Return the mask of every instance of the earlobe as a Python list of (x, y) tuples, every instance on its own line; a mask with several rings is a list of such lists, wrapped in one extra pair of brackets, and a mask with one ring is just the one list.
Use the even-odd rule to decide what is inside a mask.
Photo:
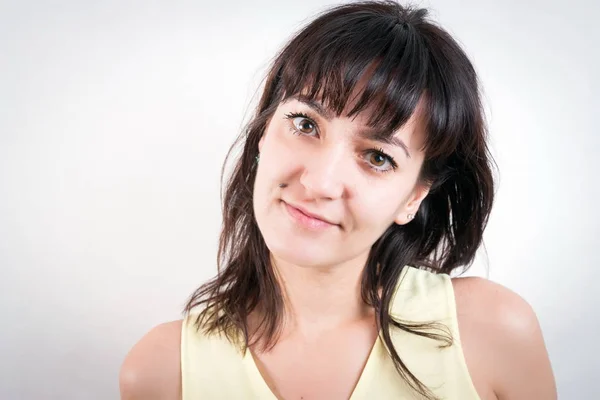
[(404, 206), (395, 219), (395, 223), (399, 225), (403, 225), (407, 224), (413, 220), (415, 216), (418, 211), (421, 201), (421, 199), (417, 200), (415, 199), (410, 201)]
[(412, 197), (405, 206), (395, 219), (395, 223), (399, 225), (403, 225), (407, 224), (413, 220), (417, 213), (419, 209), (421, 203), (425, 198), (428, 195), (430, 187), (423, 185), (418, 185), (415, 189), (413, 193)]
[(412, 221), (415, 217), (415, 213), (403, 211), (403, 212), (398, 215), (394, 222), (399, 225), (405, 225)]

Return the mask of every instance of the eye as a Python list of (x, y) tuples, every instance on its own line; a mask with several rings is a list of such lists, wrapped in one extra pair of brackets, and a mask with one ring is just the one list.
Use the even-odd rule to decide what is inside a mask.
[(308, 119), (300, 117), (298, 117), (293, 119), (293, 122), (297, 129), (304, 133), (312, 133), (312, 132), (315, 128), (314, 124)]
[(317, 133), (317, 126), (315, 122), (311, 118), (306, 115), (302, 113), (290, 113), (286, 115), (286, 119), (290, 120), (292, 124), (292, 128), (295, 133), (307, 135), (311, 135)]
[(368, 166), (378, 172), (388, 172), (397, 169), (397, 164), (392, 157), (387, 154), (381, 149), (374, 149), (369, 149), (366, 153), (366, 159)]

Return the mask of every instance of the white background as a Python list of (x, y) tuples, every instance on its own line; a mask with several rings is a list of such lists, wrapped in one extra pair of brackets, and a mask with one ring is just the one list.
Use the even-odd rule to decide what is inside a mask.
[[(117, 399), (117, 374), (125, 353), (143, 333), (159, 322), (176, 319), (190, 292), (215, 272), (216, 246), (220, 223), (219, 174), (226, 150), (250, 114), (253, 97), (271, 57), (289, 35), (330, 2), (265, 0), (259, 2), (149, 1), (0, 1), (0, 399)], [(501, 172), (497, 200), (486, 235), (487, 258), (484, 252), (471, 273), (486, 276), (515, 290), (533, 305), (541, 321), (562, 399), (599, 399), (600, 305), (599, 207), (599, 133), (600, 5), (597, 1), (432, 0), (433, 16), (459, 39), (476, 65), (485, 88), (494, 152)]]

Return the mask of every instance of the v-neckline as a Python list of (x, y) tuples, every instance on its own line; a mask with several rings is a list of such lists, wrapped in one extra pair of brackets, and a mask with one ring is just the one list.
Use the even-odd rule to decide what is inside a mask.
[[(378, 364), (381, 365), (383, 359), (388, 356), (387, 351), (381, 337), (381, 331), (379, 331), (358, 379), (348, 400), (357, 400), (367, 398), (370, 384), (377, 369)], [(248, 347), (243, 357), (244, 367), (250, 379), (254, 391), (258, 394), (260, 399), (275, 400), (281, 400), (273, 392), (266, 382), (256, 363), (253, 355)], [(393, 304), (400, 283), (406, 276), (411, 267), (407, 265), (401, 271), (392, 299)]]
[[(381, 358), (382, 352), (384, 348), (380, 335), (378, 334), (370, 351), (357, 382), (356, 383), (348, 400), (356, 400), (366, 398), (366, 394), (375, 372), (377, 363)], [(252, 387), (260, 399), (277, 400), (281, 400), (273, 392), (267, 383), (257, 364), (253, 354), (248, 347), (243, 357), (243, 362), (250, 379)]]

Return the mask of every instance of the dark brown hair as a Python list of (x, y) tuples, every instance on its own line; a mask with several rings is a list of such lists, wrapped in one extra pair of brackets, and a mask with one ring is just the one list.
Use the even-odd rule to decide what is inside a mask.
[[(375, 111), (370, 114), (369, 125), (392, 133), (408, 121), (419, 103), (424, 102), (422, 122), (426, 130), (425, 159), (420, 172), (420, 181), (432, 185), (429, 194), (422, 202), (414, 220), (405, 225), (392, 224), (372, 246), (362, 277), (362, 298), (375, 309), (381, 334), (399, 373), (417, 392), (429, 398), (435, 397), (403, 363), (392, 343), (389, 329), (399, 329), (441, 341), (447, 346), (452, 344), (452, 338), (443, 325), (395, 320), (389, 313), (390, 302), (404, 266), (411, 265), (439, 273), (449, 273), (457, 268), (470, 266), (479, 247), (493, 202), (494, 186), (492, 171), (493, 162), (487, 147), (487, 131), (476, 72), (463, 50), (447, 32), (428, 19), (427, 10), (403, 6), (391, 1), (369, 1), (338, 6), (325, 11), (294, 36), (275, 58), (269, 71), (255, 115), (228, 154), (228, 160), (237, 144), (243, 148), (224, 187), (223, 218), (217, 261), (219, 271), (216, 277), (196, 290), (185, 307), (185, 313), (200, 309), (195, 324), (207, 334), (221, 332), (244, 349), (259, 338), (268, 348), (277, 342), (283, 309), (282, 293), (269, 259), (269, 252), (256, 222), (253, 210), (253, 190), (256, 173), (255, 162), (259, 141), (279, 103), (301, 92), (311, 99), (317, 99), (338, 115), (342, 113), (359, 81), (367, 82), (348, 117), (367, 109)], [(259, 309), (261, 318), (257, 332), (248, 332), (248, 315)]]

